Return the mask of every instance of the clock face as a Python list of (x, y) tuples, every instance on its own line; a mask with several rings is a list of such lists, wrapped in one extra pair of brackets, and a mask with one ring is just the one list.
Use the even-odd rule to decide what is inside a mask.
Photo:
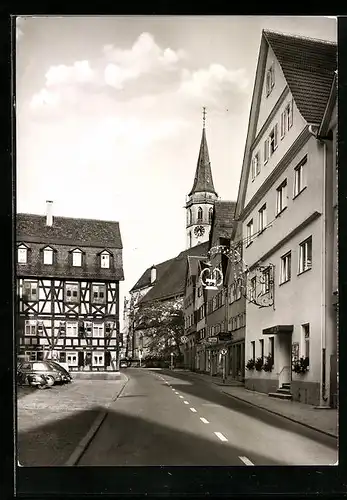
[(204, 232), (205, 232), (205, 228), (202, 226), (197, 226), (194, 230), (194, 234), (199, 237), (199, 236), (203, 236)]

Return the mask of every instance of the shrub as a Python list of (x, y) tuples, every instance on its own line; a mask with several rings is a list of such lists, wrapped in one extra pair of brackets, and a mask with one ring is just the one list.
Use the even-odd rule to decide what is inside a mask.
[(246, 368), (249, 370), (253, 370), (255, 366), (255, 360), (252, 358), (248, 360), (246, 364)]
[(262, 357), (258, 357), (255, 362), (255, 368), (257, 371), (261, 371), (263, 366), (263, 359)]
[(295, 361), (292, 366), (292, 369), (295, 373), (302, 374), (306, 372), (307, 372), (309, 365), (309, 358), (307, 357), (303, 358), (302, 356), (301, 358)]
[(263, 370), (267, 372), (271, 372), (274, 364), (273, 359), (270, 353), (265, 359), (263, 366)]

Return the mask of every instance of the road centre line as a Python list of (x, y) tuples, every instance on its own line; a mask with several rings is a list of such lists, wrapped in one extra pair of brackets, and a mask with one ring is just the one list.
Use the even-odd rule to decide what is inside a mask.
[(200, 419), (203, 423), (207, 424), (210, 422), (208, 420), (203, 417), (200, 417)]
[(189, 402), (185, 400), (184, 403), (185, 404), (189, 404)]
[(239, 458), (245, 465), (252, 466), (254, 465), (247, 457), (243, 456), (239, 456)]
[(220, 440), (225, 442), (229, 440), (221, 433), (219, 432), (214, 432), (214, 433)]
[(190, 408), (190, 409), (192, 412), (196, 412), (198, 411), (194, 408)]
[(180, 395), (179, 394), (179, 398), (184, 399), (184, 397)]

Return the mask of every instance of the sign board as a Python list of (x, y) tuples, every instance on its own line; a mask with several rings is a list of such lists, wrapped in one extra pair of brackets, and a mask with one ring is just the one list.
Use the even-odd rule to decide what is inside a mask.
[(230, 332), (222, 332), (218, 334), (218, 337), (220, 341), (228, 341), (232, 340), (232, 333)]
[(216, 343), (218, 342), (218, 338), (216, 337), (211, 337), (206, 340), (210, 343)]
[(224, 355), (228, 354), (227, 353), (227, 348), (226, 350), (225, 348), (221, 350), (221, 354)]
[(189, 339), (188, 338), (187, 336), (181, 336), (181, 339), (180, 339), (182, 343), (187, 343)]

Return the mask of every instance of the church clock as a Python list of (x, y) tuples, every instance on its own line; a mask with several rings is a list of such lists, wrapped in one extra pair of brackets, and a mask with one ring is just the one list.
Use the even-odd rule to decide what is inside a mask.
[(205, 232), (205, 228), (202, 226), (197, 226), (196, 228), (195, 226), (194, 232), (195, 236), (199, 237), (203, 236)]

